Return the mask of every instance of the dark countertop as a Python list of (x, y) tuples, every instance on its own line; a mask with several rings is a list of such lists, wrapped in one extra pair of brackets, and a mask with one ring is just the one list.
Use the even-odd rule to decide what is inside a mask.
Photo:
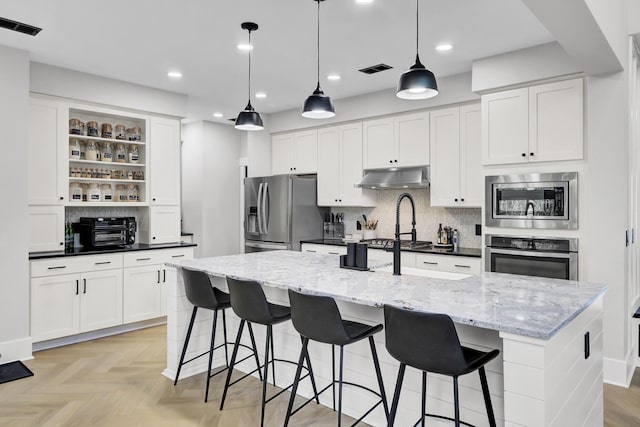
[[(458, 251), (448, 251), (440, 249), (426, 249), (422, 248), (414, 249), (409, 249), (403, 248), (402, 251), (418, 253), (434, 254), (443, 255), (462, 256), (480, 258), (482, 257), (482, 250), (478, 248), (459, 248)], [(301, 241), (301, 243), (318, 244), (338, 246), (346, 246), (346, 243), (340, 239), (315, 239), (313, 240), (307, 240)], [(375, 250), (380, 248), (371, 248)]]
[(137, 251), (178, 248), (193, 247), (197, 246), (197, 244), (191, 243), (170, 243), (166, 244), (156, 244), (152, 245), (146, 244), (137, 244), (125, 247), (109, 248), (101, 248), (97, 249), (93, 248), (76, 248), (71, 251), (63, 251), (35, 252), (29, 253), (29, 259), (32, 260), (63, 257), (89, 255), (104, 254)]

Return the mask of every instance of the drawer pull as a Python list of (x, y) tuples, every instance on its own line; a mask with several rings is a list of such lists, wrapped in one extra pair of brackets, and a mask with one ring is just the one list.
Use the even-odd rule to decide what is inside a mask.
[(590, 356), (590, 333), (591, 332), (587, 331), (584, 336), (584, 355), (585, 359), (588, 359)]
[(172, 255), (172, 258), (180, 258), (186, 256), (183, 254), (179, 254), (181, 255)]
[(317, 251), (315, 250), (307, 250), (309, 249), (305, 250), (305, 252), (313, 253), (317, 253)]
[(95, 265), (104, 265), (111, 264), (111, 261), (106, 261), (104, 262), (97, 262), (93, 264)]
[(138, 261), (146, 261), (151, 260), (150, 256), (149, 258), (141, 258), (135, 259)]
[(48, 267), (48, 270), (50, 270), (63, 269), (67, 267), (65, 266), (56, 266), (54, 267)]
[(433, 262), (423, 261), (423, 264), (430, 265), (438, 265), (438, 263), (437, 262)]
[(79, 280), (76, 280), (76, 293), (74, 294), (79, 295)]
[(83, 279), (83, 294), (86, 294), (87, 292), (87, 280), (85, 279)]
[(160, 281), (160, 270), (158, 270), (157, 273), (158, 274), (157, 278), (157, 282), (159, 285)]
[(166, 269), (163, 269), (163, 283), (166, 283)]
[(328, 254), (335, 255), (341, 255), (339, 253), (335, 252), (328, 252)]
[(469, 269), (472, 267), (468, 265), (460, 265), (456, 264), (453, 266), (460, 268), (465, 268)]

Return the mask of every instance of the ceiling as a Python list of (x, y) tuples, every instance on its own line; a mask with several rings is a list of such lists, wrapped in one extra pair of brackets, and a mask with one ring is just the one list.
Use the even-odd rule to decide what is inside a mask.
[[(252, 101), (257, 111), (271, 113), (299, 107), (316, 86), (316, 3), (311, 0), (190, 0), (186, 1), (120, 0), (89, 2), (82, 0), (4, 0), (0, 16), (40, 27), (44, 30), (36, 38), (0, 29), (0, 44), (28, 50), (34, 61), (186, 94), (190, 100), (190, 119), (215, 120), (211, 113), (222, 112), (226, 121), (245, 107), (247, 96), (247, 53), (238, 51), (237, 44), (247, 41), (247, 33), (240, 28), (242, 21), (254, 21), (261, 26), (253, 35), (253, 92), (264, 91), (269, 97)], [(399, 75), (412, 64), (415, 50), (415, 2), (411, 0), (375, 0), (369, 4), (358, 4), (353, 0), (326, 0), (321, 5), (321, 83), (326, 93), (336, 99), (389, 88), (396, 85)], [(552, 36), (519, 0), (420, 0), (420, 49), (422, 62), (439, 77), (470, 71), (472, 60), (552, 41)], [(379, 63), (387, 63), (395, 68), (373, 75), (366, 75), (356, 70)], [(443, 42), (453, 43), (453, 50), (446, 53), (435, 52), (434, 46)], [(166, 72), (179, 69), (184, 77), (178, 81), (168, 79)], [(336, 82), (326, 80), (327, 73), (339, 73), (343, 79)]]

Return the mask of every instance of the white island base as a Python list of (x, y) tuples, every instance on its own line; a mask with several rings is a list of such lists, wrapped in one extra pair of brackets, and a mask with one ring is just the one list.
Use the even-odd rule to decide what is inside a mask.
[[(602, 296), (600, 296), (548, 340), (458, 323), (456, 325), (462, 344), (483, 350), (500, 349), (500, 355), (487, 365), (487, 378), (498, 426), (566, 427), (603, 425), (602, 334)], [(163, 375), (174, 378), (192, 308), (185, 295), (183, 284), (180, 278), (175, 287), (168, 290), (168, 325), (167, 368)], [(364, 341), (345, 347), (345, 381), (362, 384), (374, 390), (378, 388), (368, 342)], [(460, 378), (461, 419), (477, 426), (489, 426), (478, 375), (474, 372)], [(396, 422), (396, 426), (412, 426), (420, 416), (421, 373), (408, 367), (405, 377)], [(427, 412), (453, 417), (453, 387), (451, 378), (429, 373)], [(274, 327), (275, 357), (297, 361), (301, 345), (299, 336), (290, 321)], [(335, 298), (344, 318), (371, 324), (384, 322), (382, 308)], [(331, 346), (312, 342), (308, 347), (319, 390), (331, 381)], [(200, 309), (192, 335), (187, 359), (208, 350), (211, 330), (211, 312)], [(390, 406), (393, 394), (399, 363), (389, 355), (384, 347), (384, 331), (374, 336)], [(349, 386), (344, 386), (343, 413), (357, 418), (375, 403), (375, 398), (366, 392)], [(276, 367), (276, 384), (280, 387), (290, 384), (296, 371), (293, 365), (278, 363)], [(287, 291), (280, 286), (274, 287), (265, 282), (265, 293), (271, 302), (288, 305)], [(181, 378), (206, 371), (207, 359), (203, 358), (182, 368)], [(387, 426), (381, 405), (364, 420), (368, 425)], [(228, 337), (231, 342), (235, 337), (239, 321), (232, 310), (227, 310)], [(255, 324), (257, 346), (262, 361), (265, 344), (265, 328)], [(298, 394), (308, 397), (312, 394), (308, 378), (299, 385)], [(236, 367), (247, 373), (255, 368), (255, 362), (249, 359)], [(221, 348), (215, 353), (214, 366), (224, 366), (224, 352)], [(321, 404), (331, 407), (332, 397), (329, 389), (320, 398)], [(212, 276), (213, 285), (226, 290), (225, 278)], [(427, 425), (453, 425), (430, 417)], [(222, 322), (218, 321), (217, 342), (222, 340)], [(227, 405), (233, 408), (233, 387), (227, 399)], [(280, 420), (273, 420), (273, 425), (282, 425), (285, 413)], [(203, 268), (211, 274), (220, 272)], [(211, 381), (224, 381), (220, 376)], [(287, 393), (279, 399), (288, 399)], [(296, 425), (294, 415), (291, 425)]]

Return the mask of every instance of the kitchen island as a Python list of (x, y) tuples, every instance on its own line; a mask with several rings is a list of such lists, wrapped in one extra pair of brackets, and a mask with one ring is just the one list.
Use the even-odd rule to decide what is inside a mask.
[[(276, 251), (184, 261), (182, 265), (208, 272), (215, 286), (225, 288), (224, 277), (256, 280), (264, 284), (267, 296), (272, 302), (288, 304), (287, 289), (336, 298), (344, 318), (371, 323), (383, 323), (382, 305), (391, 304), (419, 311), (446, 313), (455, 320), (462, 344), (482, 349), (500, 348), (501, 355), (487, 366), (488, 380), (498, 424), (508, 426), (545, 426), (602, 425), (602, 298), (607, 286), (588, 283), (489, 273), (480, 276), (454, 275), (457, 280), (406, 275), (396, 276), (380, 271), (360, 272), (338, 268), (336, 257), (308, 253)], [(183, 284), (179, 280), (175, 289), (169, 289), (168, 324), (168, 365), (164, 375), (170, 377), (174, 375), (191, 308), (184, 294)], [(488, 425), (477, 374), (460, 378), (462, 419), (479, 426)], [(372, 366), (366, 344), (345, 348), (345, 378), (375, 388)], [(420, 374), (410, 369), (405, 380), (396, 425), (412, 425), (419, 416)], [(428, 412), (453, 414), (451, 380), (431, 374), (428, 391)], [(274, 328), (276, 356), (296, 361), (301, 343), (291, 323)], [(331, 377), (331, 347), (314, 343), (309, 347), (318, 383), (327, 383)], [(376, 339), (386, 387), (389, 393), (394, 388), (398, 363), (384, 350), (384, 334), (377, 334)], [(198, 354), (210, 344), (210, 314), (199, 318), (189, 353)], [(368, 407), (372, 398), (358, 390), (345, 392), (344, 412), (351, 415), (359, 414)], [(277, 384), (281, 386), (291, 382), (293, 368), (277, 366)], [(385, 425), (383, 411), (379, 408), (366, 419), (371, 425)], [(184, 371), (185, 375), (205, 371), (205, 362)], [(308, 397), (311, 392), (309, 384), (300, 384), (299, 393)], [(229, 322), (230, 337), (239, 322), (234, 319)], [(326, 394), (320, 402), (330, 406), (331, 396)], [(253, 365), (238, 365), (239, 370), (250, 371)], [(256, 338), (263, 342), (265, 333), (258, 330)], [(218, 364), (224, 359), (216, 355)]]

